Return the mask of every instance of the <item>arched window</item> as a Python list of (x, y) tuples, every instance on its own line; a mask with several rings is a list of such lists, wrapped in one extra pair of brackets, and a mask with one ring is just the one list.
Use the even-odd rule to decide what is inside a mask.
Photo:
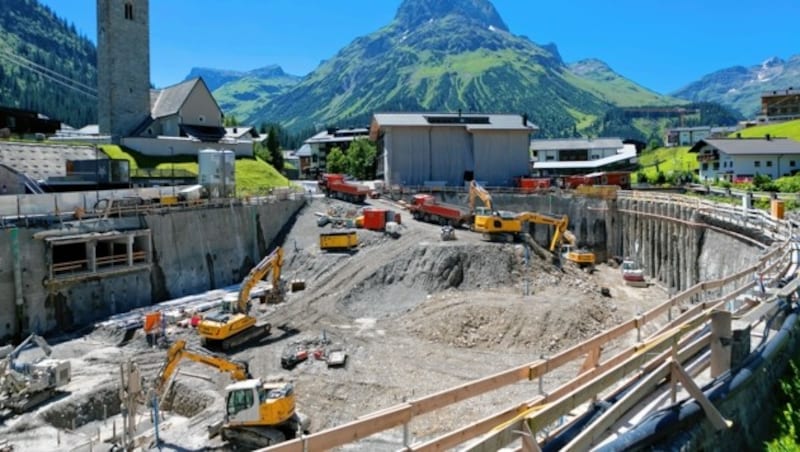
[(134, 19), (133, 10), (133, 5), (130, 3), (125, 3), (124, 7), (124, 11), (125, 19), (129, 20), (133, 20)]

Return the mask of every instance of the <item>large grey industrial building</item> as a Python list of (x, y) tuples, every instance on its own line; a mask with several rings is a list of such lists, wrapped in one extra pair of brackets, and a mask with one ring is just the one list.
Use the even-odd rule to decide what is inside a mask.
[(387, 185), (412, 185), (460, 186), (473, 179), (489, 186), (512, 186), (515, 177), (529, 174), (530, 157), (529, 150), (530, 135), (538, 129), (522, 115), (494, 114), (378, 113), (373, 116), (370, 133), (370, 138), (378, 143), (378, 171)]

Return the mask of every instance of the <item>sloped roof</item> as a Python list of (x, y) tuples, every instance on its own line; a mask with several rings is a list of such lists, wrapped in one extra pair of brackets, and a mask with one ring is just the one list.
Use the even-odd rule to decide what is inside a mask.
[(538, 130), (537, 126), (531, 123), (523, 124), (523, 116), (513, 114), (469, 114), (447, 113), (376, 113), (373, 117), (373, 127), (464, 127), (468, 130), (519, 130), (531, 131)]
[(623, 148), (623, 143), (621, 138), (598, 138), (594, 139), (578, 138), (574, 139), (549, 139), (531, 140), (530, 149), (538, 151), (559, 150), (608, 149), (619, 149)]
[(158, 90), (151, 90), (151, 118), (156, 119), (177, 114), (193, 89), (202, 80), (199, 78), (195, 78)]
[(724, 139), (710, 139), (702, 140), (695, 144), (688, 152), (697, 153), (707, 145), (716, 149), (729, 155), (767, 155), (790, 154), (800, 154), (800, 142), (785, 138), (773, 138), (769, 139), (763, 138), (728, 138)]
[(225, 127), (226, 134), (224, 135), (228, 138), (233, 138), (240, 139), (246, 135), (250, 135), (250, 137), (255, 138), (260, 137), (257, 131), (254, 127), (248, 126), (236, 126), (234, 127)]
[(533, 169), (593, 169), (600, 168), (604, 166), (628, 160), (637, 159), (635, 148), (630, 152), (624, 152), (599, 159), (579, 161), (557, 161), (533, 162)]
[(85, 160), (104, 159), (108, 157), (101, 151), (97, 151), (91, 146), (57, 145), (32, 143), (0, 142), (0, 163), (5, 165), (20, 173), (26, 174), (36, 180), (45, 180), (51, 177), (66, 176), (66, 160)]
[(294, 154), (298, 157), (310, 157), (312, 154), (312, 150), (309, 144), (305, 144), (299, 148)]

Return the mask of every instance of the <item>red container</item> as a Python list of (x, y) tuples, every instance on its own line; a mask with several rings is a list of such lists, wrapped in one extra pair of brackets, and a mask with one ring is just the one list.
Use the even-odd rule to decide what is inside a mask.
[(364, 228), (366, 229), (379, 231), (384, 229), (386, 220), (385, 219), (386, 212), (385, 209), (377, 209), (373, 208), (371, 209), (364, 209), (363, 213), (364, 215)]

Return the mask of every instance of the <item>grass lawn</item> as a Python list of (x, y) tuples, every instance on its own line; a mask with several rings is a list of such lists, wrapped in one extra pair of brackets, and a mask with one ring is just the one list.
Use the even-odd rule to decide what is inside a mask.
[[(282, 175), (269, 164), (257, 158), (237, 158), (235, 168), (237, 191), (237, 195), (241, 196), (262, 194), (275, 187), (286, 187), (291, 185), (288, 179)], [(161, 170), (171, 170), (174, 165), (174, 170), (185, 170), (195, 175), (199, 173), (197, 157), (189, 155), (177, 155), (173, 157), (161, 157), (147, 156), (132, 150), (124, 149), (116, 145), (101, 145), (101, 149), (111, 159), (127, 159), (130, 163), (131, 172), (138, 169), (153, 168)]]
[[(783, 137), (792, 139), (800, 142), (800, 120), (795, 120), (776, 124), (771, 124), (747, 128), (740, 131), (742, 138), (747, 137), (752, 138), (756, 137), (763, 138), (766, 134), (770, 134), (773, 137)], [(736, 136), (736, 132), (728, 136), (734, 139)]]
[(650, 180), (656, 177), (659, 170), (667, 177), (674, 172), (691, 172), (697, 169), (698, 165), (696, 159), (696, 154), (689, 154), (690, 147), (671, 147), (669, 148), (660, 148), (650, 151), (646, 151), (641, 154), (639, 158), (639, 162), (642, 168), (634, 176), (636, 179), (638, 173), (644, 173), (647, 177)]

